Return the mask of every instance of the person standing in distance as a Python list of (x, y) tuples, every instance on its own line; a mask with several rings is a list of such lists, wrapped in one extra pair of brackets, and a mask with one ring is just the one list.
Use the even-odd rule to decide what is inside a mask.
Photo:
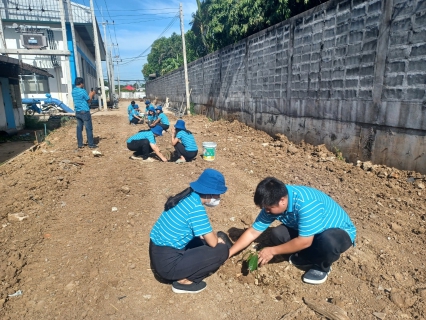
[(72, 91), (72, 95), (74, 103), (77, 122), (77, 138), (78, 148), (83, 148), (83, 124), (86, 129), (87, 140), (88, 142), (89, 148), (97, 148), (98, 146), (94, 143), (93, 134), (92, 118), (91, 117), (89, 105), (95, 94), (93, 90), (88, 94), (84, 87), (84, 79), (78, 76), (75, 80), (75, 86)]

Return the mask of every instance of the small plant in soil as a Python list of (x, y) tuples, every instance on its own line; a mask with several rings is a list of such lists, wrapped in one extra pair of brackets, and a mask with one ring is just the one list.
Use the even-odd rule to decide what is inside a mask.
[(250, 272), (256, 271), (258, 268), (258, 254), (257, 252), (249, 251), (244, 255), (243, 260), (245, 260), (247, 263), (249, 273)]

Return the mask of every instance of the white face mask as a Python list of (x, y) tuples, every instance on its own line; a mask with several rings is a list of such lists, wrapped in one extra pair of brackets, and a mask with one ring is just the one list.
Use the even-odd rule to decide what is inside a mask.
[(214, 207), (218, 205), (219, 205), (220, 201), (220, 199), (211, 198), (210, 201), (205, 203), (206, 206), (210, 207)]

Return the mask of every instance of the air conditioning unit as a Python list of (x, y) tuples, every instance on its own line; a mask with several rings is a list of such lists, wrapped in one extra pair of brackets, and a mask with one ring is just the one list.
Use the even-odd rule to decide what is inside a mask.
[(20, 37), (21, 42), (22, 46), (28, 49), (40, 49), (46, 47), (47, 47), (47, 40), (45, 36), (41, 34), (21, 34)]

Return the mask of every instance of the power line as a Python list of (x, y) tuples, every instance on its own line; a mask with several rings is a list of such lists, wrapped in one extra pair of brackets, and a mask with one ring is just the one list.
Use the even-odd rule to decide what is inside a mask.
[[(171, 21), (166, 27), (163, 31), (157, 38), (154, 42), (163, 36), (163, 34), (167, 32), (172, 26), (175, 21), (179, 18), (179, 12)], [(143, 54), (147, 52), (152, 46), (152, 44), (139, 55), (132, 60), (124, 62), (125, 63), (120, 63), (120, 65), (126, 65), (140, 58), (142, 58)]]

